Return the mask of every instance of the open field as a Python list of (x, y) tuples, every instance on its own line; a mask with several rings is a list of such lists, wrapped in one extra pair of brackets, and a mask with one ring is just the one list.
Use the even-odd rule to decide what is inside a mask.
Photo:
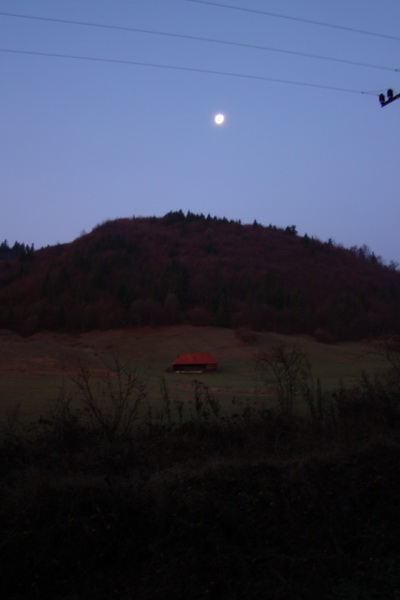
[[(46, 411), (59, 394), (62, 387), (71, 388), (71, 377), (76, 374), (80, 363), (87, 365), (93, 376), (99, 378), (106, 374), (105, 363), (113, 357), (117, 357), (137, 366), (139, 373), (148, 383), (148, 395), (150, 402), (156, 406), (160, 396), (160, 380), (164, 378), (168, 387), (172, 401), (182, 401), (189, 410), (193, 394), (192, 381), (201, 380), (218, 398), (222, 406), (229, 407), (233, 400), (239, 402), (263, 402), (270, 405), (274, 403), (273, 390), (263, 387), (256, 377), (254, 370), (254, 355), (281, 341), (299, 344), (310, 359), (314, 377), (320, 378), (323, 389), (330, 390), (338, 386), (341, 380), (346, 387), (357, 381), (363, 369), (372, 374), (384, 368), (385, 363), (372, 344), (362, 343), (345, 343), (334, 345), (326, 345), (315, 342), (311, 337), (297, 337), (266, 333), (257, 333), (257, 344), (247, 346), (241, 342), (232, 330), (212, 327), (173, 326), (160, 328), (125, 329), (74, 334), (42, 332), (25, 339), (9, 331), (0, 331), (0, 418), (4, 418), (19, 403), (22, 417), (30, 420), (37, 418)], [(166, 371), (179, 352), (210, 352), (219, 363), (219, 372), (207, 374), (173, 374)]]

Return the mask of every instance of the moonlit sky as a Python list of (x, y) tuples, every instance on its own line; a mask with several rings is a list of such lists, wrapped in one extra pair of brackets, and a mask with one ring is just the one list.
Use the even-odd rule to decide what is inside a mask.
[[(105, 25), (98, 27), (0, 15), (0, 49), (30, 53), (1, 52), (0, 142), (0, 241), (32, 243), (37, 247), (69, 242), (108, 218), (161, 215), (173, 209), (280, 227), (296, 225), (298, 232), (349, 246), (365, 244), (385, 261), (400, 262), (399, 149), (400, 99), (382, 108), (377, 95), (391, 88), (399, 94), (400, 2), (391, 0), (212, 0), (213, 4), (190, 0), (0, 0), (0, 12)], [(240, 46), (191, 39), (195, 37), (234, 42)], [(336, 58), (343, 62), (304, 57), (301, 53)], [(383, 34), (383, 38), (346, 30), (341, 27)], [(224, 125), (216, 125), (213, 117), (220, 112), (225, 115)], [(276, 17), (252, 11), (265, 11), (303, 20)], [(284, 50), (277, 52), (247, 47), (255, 45)], [(304, 22), (309, 20), (341, 26), (336, 28)], [(120, 28), (133, 28), (179, 36), (132, 31)], [(352, 61), (387, 68), (353, 65)], [(108, 59), (107, 63), (81, 57)], [(77, 56), (82, 58), (61, 58), (53, 55)]]

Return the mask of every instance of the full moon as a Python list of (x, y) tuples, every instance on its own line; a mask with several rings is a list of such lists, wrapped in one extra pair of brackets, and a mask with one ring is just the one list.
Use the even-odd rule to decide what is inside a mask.
[(214, 120), (215, 124), (220, 125), (222, 125), (223, 124), (225, 120), (225, 116), (222, 114), (220, 113), (215, 115)]

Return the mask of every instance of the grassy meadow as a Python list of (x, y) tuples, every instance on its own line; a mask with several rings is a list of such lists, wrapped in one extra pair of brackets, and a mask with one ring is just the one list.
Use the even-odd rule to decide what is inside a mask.
[[(149, 403), (156, 410), (160, 401), (160, 380), (164, 378), (172, 402), (182, 402), (187, 415), (191, 410), (194, 380), (203, 382), (218, 399), (225, 411), (234, 410), (237, 403), (249, 402), (273, 407), (275, 402), (272, 381), (270, 387), (261, 382), (255, 371), (254, 358), (258, 353), (269, 349), (279, 342), (299, 345), (309, 358), (314, 378), (319, 378), (324, 391), (336, 389), (341, 383), (347, 387), (357, 382), (363, 370), (371, 374), (380, 371), (387, 365), (373, 344), (349, 342), (332, 345), (318, 343), (311, 337), (297, 337), (268, 333), (257, 333), (255, 343), (245, 345), (232, 330), (212, 327), (173, 326), (171, 327), (98, 331), (73, 335), (49, 333), (40, 333), (25, 339), (10, 332), (3, 332), (0, 336), (0, 419), (5, 418), (19, 405), (20, 417), (26, 420), (34, 420), (47, 411), (63, 390), (73, 394), (75, 388), (71, 381), (78, 369), (78, 364), (85, 364), (93, 375), (100, 383), (105, 374), (105, 365), (116, 357), (136, 367), (140, 377), (147, 382), (147, 394)], [(217, 372), (206, 374), (175, 374), (167, 371), (179, 352), (210, 352), (220, 365)]]

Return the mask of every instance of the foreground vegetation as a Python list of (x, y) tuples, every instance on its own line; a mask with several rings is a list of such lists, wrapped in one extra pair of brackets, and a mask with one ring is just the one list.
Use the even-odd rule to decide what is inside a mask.
[[(274, 358), (264, 356), (264, 369), (281, 367), (275, 380), (278, 393), (275, 408), (238, 405), (236, 413), (225, 416), (217, 399), (206, 385), (199, 381), (193, 385), (193, 414), (184, 416), (179, 403), (172, 403), (167, 383), (160, 387), (160, 403), (158, 411), (147, 410), (145, 419), (136, 419), (140, 406), (147, 404), (142, 379), (120, 360), (113, 367), (113, 376), (105, 380), (100, 388), (84, 365), (74, 378), (76, 389), (75, 404), (67, 393), (60, 395), (47, 415), (21, 433), (16, 412), (3, 425), (0, 471), (3, 490), (0, 507), (2, 536), (0, 589), (8, 599), (47, 598), (63, 600), (84, 599), (214, 599), (270, 598), (276, 600), (321, 600), (399, 598), (400, 525), (397, 516), (400, 499), (400, 371), (397, 353), (388, 352), (388, 371), (374, 378), (364, 373), (356, 386), (327, 395), (308, 375), (301, 348), (276, 346)], [(296, 406), (300, 392), (309, 410), (298, 414)]]

